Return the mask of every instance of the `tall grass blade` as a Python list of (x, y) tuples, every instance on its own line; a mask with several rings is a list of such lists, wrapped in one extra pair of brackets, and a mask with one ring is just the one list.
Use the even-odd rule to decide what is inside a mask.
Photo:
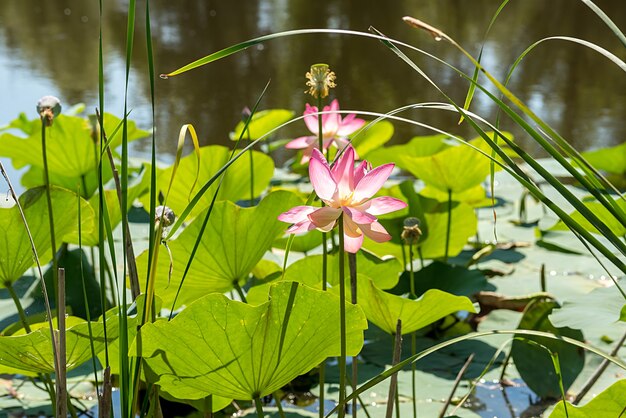
[(609, 28), (616, 36), (626, 48), (626, 36), (609, 17), (605, 14), (603, 10), (601, 9), (590, 0), (581, 0), (584, 4), (592, 10)]

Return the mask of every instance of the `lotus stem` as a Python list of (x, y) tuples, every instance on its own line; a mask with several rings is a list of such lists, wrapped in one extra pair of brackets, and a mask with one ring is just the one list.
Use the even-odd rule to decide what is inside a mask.
[(257, 397), (254, 397), (254, 401), (258, 418), (264, 418), (264, 414), (261, 400), (260, 400), (259, 396), (255, 396)]
[(452, 214), (452, 190), (448, 189), (447, 212), (447, 222), (446, 233), (445, 250), (444, 261), (447, 262), (449, 255), (449, 248), (451, 228)]
[(345, 261), (344, 238), (344, 225), (343, 214), (338, 217), (339, 228), (338, 232), (339, 238), (339, 261), (340, 313), (340, 334), (341, 332), (339, 367), (339, 410), (338, 414), (339, 418), (343, 418), (345, 414), (346, 384), (346, 322), (345, 281)]
[[(397, 373), (394, 373), (391, 377), (388, 396), (388, 400), (386, 412), (386, 418), (392, 418), (394, 406), (394, 400), (396, 400), (397, 384)], [(394, 348), (393, 353), (392, 366), (395, 366), (400, 360), (401, 355), (402, 337), (402, 332), (401, 334), (402, 326), (401, 321), (399, 318), (397, 321), (396, 332), (394, 338)]]
[[(351, 295), (351, 303), (355, 305), (357, 304), (357, 261), (355, 253), (348, 253), (349, 271), (350, 275)], [(358, 385), (358, 361), (357, 356), (352, 356), (352, 377), (351, 381), (352, 391), (354, 392)], [(355, 418), (357, 417), (357, 398), (354, 398), (352, 402), (352, 417)]]
[[(414, 275), (413, 260), (413, 244), (411, 241), (409, 244), (409, 266), (410, 288), (410, 295), (412, 299), (416, 299), (417, 297), (415, 289)], [(412, 362), (411, 367), (412, 389), (413, 418), (417, 418), (416, 385), (416, 364)], [(411, 332), (411, 354), (412, 356), (416, 354), (417, 338), (416, 332)], [(424, 262), (421, 260), (422, 264)]]
[(204, 418), (211, 418), (213, 417), (212, 410), (212, 396), (214, 395), (209, 395), (204, 398), (204, 403), (203, 407), (204, 411), (203, 410), (204, 414), (203, 413)]

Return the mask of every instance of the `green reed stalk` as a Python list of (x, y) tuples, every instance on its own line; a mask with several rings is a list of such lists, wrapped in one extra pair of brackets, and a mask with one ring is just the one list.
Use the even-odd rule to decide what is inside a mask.
[(53, 288), (54, 292), (53, 296), (56, 301), (56, 295), (58, 294), (57, 281), (56, 281), (58, 266), (56, 256), (56, 243), (54, 227), (54, 217), (53, 212), (49, 176), (46, 141), (46, 133), (47, 117), (42, 114), (40, 118), (41, 122), (42, 155), (43, 157), (43, 169), (44, 183), (46, 194), (46, 198), (48, 210), (48, 215), (50, 234), (50, 239), (52, 258), (52, 266)]
[[(101, 403), (101, 395), (98, 389), (99, 387), (95, 350), (93, 342), (94, 342), (91, 320), (91, 315), (89, 303), (87, 295), (83, 261), (82, 236), (82, 216), (80, 192), (79, 189), (77, 200), (78, 222), (78, 242), (80, 258), (80, 262), (81, 281), (83, 297), (83, 302), (85, 307), (90, 343), (90, 347), (92, 358), (91, 357), (97, 398), (99, 403)], [(102, 312), (103, 316), (106, 314), (104, 310)]]
[[(136, 0), (130, 0), (128, 6), (126, 42), (125, 78), (124, 95), (124, 114), (122, 136), (121, 167), (121, 217), (123, 253), (123, 278), (126, 278), (128, 257), (127, 250), (129, 238), (128, 233), (128, 215), (126, 210), (128, 199), (128, 91), (134, 36)], [(121, 297), (122, 299), (119, 324), (120, 328), (120, 386), (122, 417), (129, 418), (134, 416), (134, 406), (136, 402), (139, 383), (139, 373), (131, 374), (131, 367), (129, 363), (128, 352), (129, 343), (128, 338), (128, 320), (126, 307), (127, 301), (125, 286), (121, 286), (122, 291)], [(136, 363), (140, 363), (139, 358)]]
[(339, 280), (340, 292), (339, 296), (340, 300), (340, 330), (341, 336), (340, 347), (339, 370), (339, 418), (345, 417), (346, 387), (346, 359), (347, 353), (346, 344), (346, 325), (345, 276), (345, 261), (344, 238), (344, 223), (343, 214), (338, 217), (339, 253)]

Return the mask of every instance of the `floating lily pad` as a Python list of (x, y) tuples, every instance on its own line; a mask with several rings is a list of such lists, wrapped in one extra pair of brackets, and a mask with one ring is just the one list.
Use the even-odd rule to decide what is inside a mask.
[[(192, 264), (181, 290), (178, 306), (196, 299), (208, 293), (217, 292), (226, 292), (233, 289), (234, 284), (245, 280), (278, 236), (283, 234), (288, 225), (278, 220), (278, 215), (299, 204), (300, 200), (294, 195), (285, 191), (277, 191), (264, 198), (257, 207), (243, 208), (227, 201), (217, 202), (214, 207)], [(168, 281), (168, 272), (170, 268), (170, 260), (165, 249), (161, 250), (158, 261), (157, 272), (156, 291), (166, 305), (172, 302), (179, 286), (186, 266), (207, 212), (202, 212), (195, 221), (188, 225), (178, 237), (168, 243), (173, 259), (172, 281)], [(136, 258), (141, 277), (147, 270), (148, 251)]]
[[(560, 340), (529, 336), (523, 336), (523, 339), (515, 339), (512, 344), (511, 351), (512, 358), (519, 373), (528, 386), (539, 396), (543, 398), (559, 398), (561, 395), (558, 378), (550, 355), (547, 350), (558, 354), (564, 390), (568, 389), (584, 367), (584, 350)], [(520, 329), (528, 329), (549, 332), (559, 336), (564, 336), (582, 341), (584, 339), (581, 331), (568, 328), (557, 328), (551, 324), (548, 318), (553, 309), (559, 306), (556, 302), (549, 300), (542, 300), (538, 299), (528, 305), (518, 327)], [(542, 345), (545, 349), (534, 344), (527, 343), (523, 340), (530, 340)]]
[[(328, 292), (318, 291), (293, 282), (282, 282), (271, 288), (269, 301), (259, 306), (252, 306), (215, 294), (207, 295), (193, 303), (170, 322), (161, 321), (142, 327), (142, 353), (148, 366), (159, 376), (158, 384), (173, 396), (190, 399), (197, 399), (210, 394), (244, 400), (267, 395), (278, 389), (299, 375), (309, 371), (326, 358), (340, 354), (339, 299)], [(368, 325), (359, 306), (348, 305), (346, 313), (348, 355), (357, 355), (363, 343), (363, 331)], [(285, 313), (290, 300), (293, 301), (290, 315), (286, 318)]]
[(594, 328), (599, 324), (609, 324), (614, 323), (620, 320), (620, 314), (626, 301), (617, 288), (613, 287), (607, 288), (597, 288), (586, 294), (567, 299), (563, 302), (563, 306), (553, 310), (549, 318), (553, 325), (557, 327), (568, 327), (574, 329)]

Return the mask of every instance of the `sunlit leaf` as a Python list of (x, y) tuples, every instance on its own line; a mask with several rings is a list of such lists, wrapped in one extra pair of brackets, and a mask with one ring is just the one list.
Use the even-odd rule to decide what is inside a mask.
[[(200, 147), (200, 167), (199, 176), (196, 183), (196, 177), (198, 160), (196, 154), (191, 154), (181, 159), (168, 200), (167, 205), (177, 214), (181, 214), (195, 194), (216, 172), (226, 164), (232, 151), (225, 147), (215, 145)], [(221, 184), (217, 199), (236, 201), (250, 198), (250, 171), (248, 158), (240, 158), (229, 167)], [(254, 170), (254, 186), (255, 196), (259, 196), (267, 187), (274, 171), (274, 164), (272, 159), (263, 153), (253, 150)], [(219, 182), (217, 180), (206, 192), (191, 212), (194, 217), (209, 206)], [(164, 193), (171, 177), (173, 168), (170, 167), (158, 173), (157, 188)], [(144, 207), (149, 207), (147, 194), (142, 200)], [(195, 184), (194, 190), (190, 188)]]
[[(406, 169), (418, 178), (427, 184), (443, 191), (451, 191), (456, 194), (473, 188), (485, 181), (491, 170), (491, 160), (477, 151), (463, 144), (456, 144), (429, 156), (417, 157), (405, 157)], [(481, 139), (476, 138), (469, 143), (489, 153), (491, 148)]]
[[(145, 325), (142, 329), (142, 353), (148, 366), (160, 377), (157, 383), (173, 396), (195, 400), (210, 394), (238, 399), (251, 399), (269, 394), (316, 366), (327, 357), (340, 355), (339, 299), (328, 292), (318, 291), (293, 282), (284, 282), (272, 287), (269, 300), (260, 306), (251, 306), (216, 294), (208, 295), (194, 302), (170, 322), (162, 321)], [(363, 331), (368, 325), (359, 306), (348, 305), (346, 313), (348, 355), (357, 355), (363, 343)], [(284, 315), (291, 298), (293, 302), (290, 316)]]
[(626, 175), (626, 143), (615, 146), (582, 153), (582, 156), (593, 166), (598, 169), (606, 171), (610, 173)]
[(443, 140), (449, 137), (445, 135), (433, 135), (431, 136), (425, 136), (413, 137), (410, 141), (405, 144), (380, 148), (372, 151), (367, 154), (367, 159), (373, 166), (377, 166), (391, 162), (393, 162), (399, 167), (403, 169), (408, 169), (410, 158), (430, 156), (439, 152), (451, 146)]
[[(401, 263), (393, 257), (389, 257), (382, 259), (373, 254), (366, 251), (360, 251), (356, 254), (357, 264), (357, 272), (374, 281), (379, 288), (386, 289), (396, 286), (400, 274), (403, 270)], [(298, 282), (317, 289), (322, 289), (322, 262), (323, 256), (318, 254), (305, 257), (288, 266), (283, 277), (277, 277), (274, 282), (281, 280)], [(329, 286), (338, 286), (339, 254), (328, 254), (327, 261), (327, 278)], [(269, 287), (272, 283), (251, 287), (248, 296), (248, 301), (252, 303), (259, 303), (266, 299)], [(344, 277), (349, 277), (349, 266), (346, 254)]]
[[(0, 207), (0, 287), (5, 283), (11, 283), (20, 278), (35, 262), (27, 232), (17, 206), (10, 207)], [(44, 265), (50, 257), (50, 233), (47, 201), (44, 187), (27, 190), (19, 199), (27, 221), (40, 260)], [(77, 196), (73, 193), (64, 189), (51, 187), (51, 196), (57, 243), (63, 242), (64, 237), (78, 230)], [(87, 202), (81, 199), (83, 230), (90, 231), (94, 228), (94, 214)]]
[[(48, 322), (32, 325), (33, 332), (27, 334), (7, 336), (0, 336), (0, 365), (7, 366), (15, 370), (19, 370), (26, 374), (41, 373), (53, 373), (55, 369)], [(92, 354), (90, 344), (93, 344), (94, 349), (97, 353), (104, 349), (106, 343), (104, 337), (104, 328), (102, 322), (92, 322), (91, 325), (93, 338), (90, 339), (87, 322), (79, 318), (69, 317), (66, 335), (67, 357), (67, 369), (70, 370), (90, 359)], [(110, 342), (117, 338), (117, 327), (107, 327), (107, 337)]]
[(368, 159), (368, 154), (373, 151), (381, 149), (381, 147), (390, 140), (394, 132), (394, 128), (392, 123), (388, 121), (380, 121), (374, 124), (370, 123), (351, 135), (352, 143), (357, 153), (361, 159)]
[[(297, 196), (285, 191), (277, 191), (264, 198), (257, 207), (243, 208), (227, 201), (216, 203), (181, 291), (179, 302), (181, 304), (194, 300), (208, 293), (217, 292), (225, 292), (233, 289), (234, 284), (245, 280), (271, 245), (275, 238), (283, 234), (288, 225), (276, 219), (279, 214), (301, 203)], [(205, 216), (204, 211), (175, 239), (168, 243), (173, 259), (172, 281), (168, 283), (169, 259), (165, 254), (158, 258), (156, 291), (166, 304), (172, 302), (180, 283), (184, 270)], [(147, 270), (148, 253), (145, 252), (136, 259), (140, 275)]]
[[(612, 215), (604, 205), (596, 201), (589, 202), (584, 202), (584, 205), (590, 209), (600, 220), (618, 236), (622, 236), (626, 235), (626, 226)], [(573, 211), (570, 215), (575, 221), (581, 224), (587, 231), (599, 234), (600, 232), (578, 211)], [(550, 230), (565, 230), (569, 231), (569, 229), (561, 220), (554, 225)], [(615, 202), (626, 214), (626, 200), (616, 198)]]
[(359, 281), (358, 292), (358, 303), (363, 309), (369, 321), (370, 321), (389, 334), (395, 334), (398, 319), (402, 320), (402, 334), (410, 333), (426, 326), (450, 314), (461, 310), (475, 312), (472, 302), (467, 297), (454, 295), (435, 289), (426, 291), (417, 301), (384, 292), (375, 286), (372, 280), (362, 277)]
[(609, 387), (595, 396), (588, 402), (584, 405), (580, 406), (575, 406), (568, 403), (566, 413), (563, 403), (559, 402), (555, 407), (549, 418), (587, 418), (610, 417), (618, 417), (623, 414), (624, 408), (626, 404), (626, 379), (622, 379), (614, 383)]

